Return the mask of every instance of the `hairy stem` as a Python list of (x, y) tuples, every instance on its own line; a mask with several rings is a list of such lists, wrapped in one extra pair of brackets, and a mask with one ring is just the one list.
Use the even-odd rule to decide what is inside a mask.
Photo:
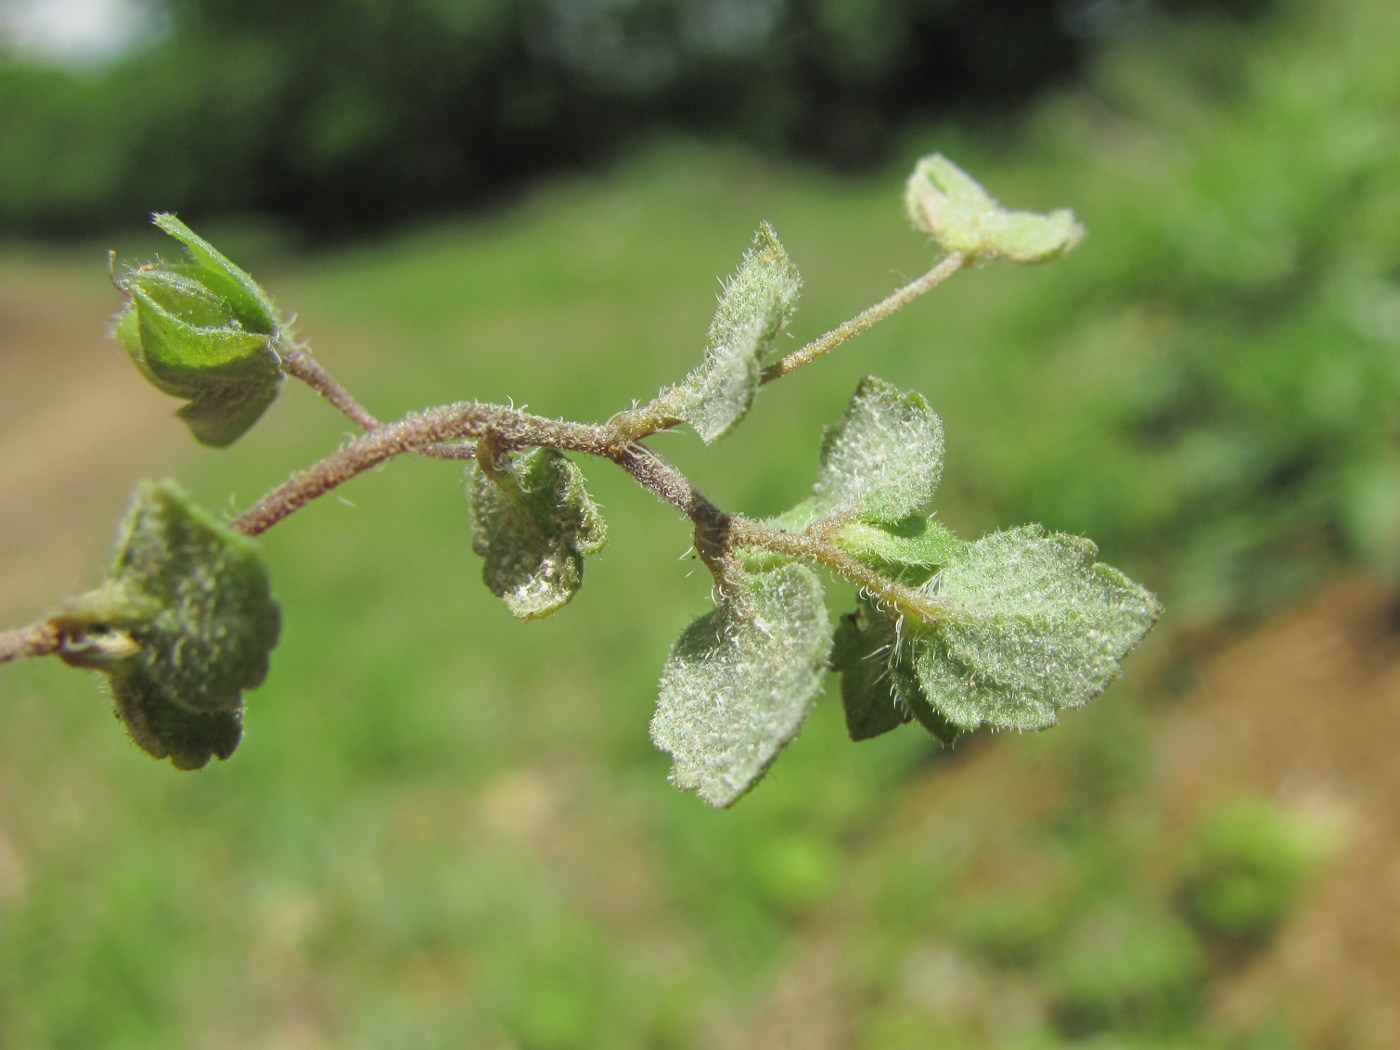
[(21, 628), (0, 632), (0, 663), (23, 659), (52, 655), (60, 651), (62, 644), (62, 634), (52, 621), (47, 620)]
[(419, 452), (444, 442), (479, 438), (491, 432), (502, 448), (544, 446), (606, 456), (609, 452), (606, 428), (547, 419), (498, 405), (460, 402), (413, 414), (393, 424), (381, 425), (293, 477), (268, 494), (230, 524), (233, 529), (251, 536), (260, 534), (307, 503), (369, 469), (405, 453)]
[[(766, 384), (818, 359), (931, 290), (967, 264), (967, 257), (961, 253), (950, 253), (929, 271), (856, 316), (764, 369), (760, 381)], [(677, 412), (680, 386), (672, 386), (663, 390), (647, 404), (619, 413), (611, 422), (628, 440), (638, 440), (654, 433), (672, 428), (682, 422)]]
[(379, 421), (356, 401), (310, 354), (300, 347), (294, 347), (282, 353), (283, 372), (305, 382), (329, 403), (363, 430), (370, 431), (380, 426)]
[(936, 624), (951, 618), (955, 611), (953, 606), (935, 597), (896, 582), (847, 554), (816, 531), (791, 532), (736, 515), (728, 521), (728, 537), (733, 547), (762, 549), (824, 567), (859, 587), (876, 600), (899, 613), (926, 624)]
[(888, 297), (765, 369), (760, 380), (764, 383), (771, 382), (819, 358), (915, 300), (941, 283), (965, 265), (968, 257), (956, 252), (948, 255), (930, 271), (894, 292)]
[(740, 576), (740, 567), (733, 554), (727, 539), (731, 517), (707, 498), (676, 468), (656, 452), (637, 442), (626, 439), (609, 457), (621, 466), (640, 484), (677, 508), (694, 523), (694, 544), (696, 552), (707, 567), (721, 590), (729, 592), (737, 589)]
[[(680, 424), (675, 403), (680, 387), (668, 388), (647, 404), (620, 413), (601, 426), (546, 419), (505, 406), (471, 402), (445, 405), (385, 425), (369, 412), (303, 348), (293, 346), (283, 351), (284, 372), (304, 382), (366, 433), (272, 490), (230, 524), (233, 529), (248, 536), (259, 535), (306, 504), (356, 476), (401, 454), (415, 454), (444, 459), (472, 459), (485, 449), (483, 468), (490, 470), (496, 454), (520, 447), (546, 447), (607, 458), (625, 469), (634, 480), (676, 508), (695, 525), (695, 547), (722, 591), (737, 591), (742, 572), (733, 550), (745, 547), (763, 549), (825, 567), (901, 613), (931, 624), (949, 616), (950, 609), (938, 600), (892, 581), (841, 551), (814, 528), (795, 534), (723, 512), (662, 456), (640, 443), (641, 439)], [(765, 369), (760, 381), (768, 383), (819, 358), (937, 286), (967, 263), (966, 256), (954, 252), (920, 277), (843, 324)], [(60, 652), (63, 634), (50, 620), (0, 634), (0, 663)]]
[[(299, 347), (293, 347), (282, 355), (283, 366), (286, 373), (305, 382), (330, 404), (367, 433), (383, 425), (359, 403), (310, 353)], [(473, 446), (447, 443), (436, 443), (414, 450), (419, 454), (432, 458), (451, 459), (473, 459), (475, 454)]]

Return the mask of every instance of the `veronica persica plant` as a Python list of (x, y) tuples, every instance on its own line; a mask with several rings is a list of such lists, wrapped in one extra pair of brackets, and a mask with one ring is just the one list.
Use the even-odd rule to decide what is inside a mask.
[[(608, 459), (682, 514), (714, 583), (715, 605), (687, 627), (664, 662), (651, 739), (673, 758), (672, 782), (717, 806), (730, 806), (751, 788), (798, 732), (830, 673), (836, 673), (850, 736), (861, 741), (914, 722), (944, 745), (977, 728), (1040, 730), (1104, 690), (1161, 611), (1154, 595), (1098, 559), (1094, 543), (1030, 525), (962, 541), (933, 517), (944, 458), (944, 425), (925, 397), (873, 376), (863, 379), (821, 441), (810, 497), (766, 521), (720, 509), (646, 442), (659, 432), (685, 427), (712, 444), (743, 422), (763, 386), (813, 362), (975, 262), (1046, 262), (1074, 248), (1083, 233), (1068, 210), (1043, 215), (1007, 210), (945, 157), (921, 160), (905, 187), (906, 214), (937, 250), (929, 272), (792, 354), (778, 353), (778, 338), (793, 322), (802, 279), (771, 226), (762, 223), (724, 289), (694, 370), (650, 401), (595, 424), (546, 419), (506, 405), (456, 402), (383, 424), (368, 412), (294, 339), (266, 293), (252, 278), (172, 215), (154, 221), (184, 247), (187, 261), (140, 266), (114, 278), (126, 301), (115, 332), (140, 372), (159, 389), (188, 402), (178, 414), (205, 445), (229, 446), (257, 421), (288, 375), (308, 383), (363, 431), (361, 436), (295, 476), (228, 523), (198, 510), (172, 482), (138, 484), (108, 580), (35, 624), (0, 636), (0, 660), (49, 654), (106, 676), (116, 712), (140, 748), (185, 770), (231, 755), (241, 736), (244, 692), (262, 683), (281, 622), (253, 538), (354, 476), (401, 454), (470, 461), (470, 536), (488, 586), (520, 620), (537, 619), (563, 608), (582, 585), (586, 560), (605, 544), (606, 527), (579, 460)], [(857, 585), (857, 608), (832, 617), (822, 581), (830, 576)]]

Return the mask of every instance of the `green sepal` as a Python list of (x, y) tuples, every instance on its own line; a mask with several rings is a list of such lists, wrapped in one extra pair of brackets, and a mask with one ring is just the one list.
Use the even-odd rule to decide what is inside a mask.
[(725, 598), (720, 606), (690, 624), (672, 648), (660, 681), (658, 707), (650, 727), (653, 743), (673, 756), (672, 782), (681, 790), (694, 790), (710, 805), (728, 808), (762, 777), (784, 746), (796, 736), (822, 685), (831, 644), (831, 631), (817, 574), (803, 565), (788, 564), (771, 571), (747, 576), (741, 593)]
[(255, 544), (192, 504), (173, 482), (140, 483), (120, 530), (117, 553), (106, 585), (66, 603), (52, 618), (64, 641), (59, 655), (73, 664), (99, 669), (108, 676), (118, 715), (138, 745), (156, 758), (170, 758), (179, 769), (201, 768), (212, 757), (226, 758), (236, 747), (241, 729), (244, 690), (261, 685), (280, 631), (280, 614)]
[(196, 396), (212, 378), (224, 382), (249, 381), (274, 382), (280, 374), (280, 362), (268, 345), (268, 334), (249, 330), (231, 323), (226, 303), (201, 283), (183, 274), (165, 271), (150, 271), (134, 275), (124, 284), (133, 301), (136, 328), (120, 327), (123, 341), (135, 336), (134, 345), (124, 343), (138, 366), (161, 391), (183, 397)]
[(942, 155), (935, 154), (920, 160), (905, 186), (905, 209), (913, 226), (931, 235), (946, 252), (960, 252), (975, 261), (996, 258), (1022, 263), (1034, 263), (1051, 260), (1071, 250), (1083, 238), (1084, 230), (1066, 208), (1046, 214), (1006, 210), (976, 181)]
[(760, 384), (762, 368), (772, 359), (775, 340), (793, 316), (801, 284), (800, 276), (770, 225), (762, 223), (736, 274), (726, 284), (708, 333), (705, 357), (701, 365), (691, 372), (673, 393), (676, 416), (689, 423), (706, 443), (712, 443), (729, 433), (749, 410)]
[(283, 327), (280, 316), (265, 291), (248, 274), (193, 231), (172, 213), (157, 213), (152, 218), (154, 225), (183, 244), (194, 262), (204, 273), (205, 280), (220, 290), (246, 328), (271, 334)]
[(956, 612), (936, 628), (913, 628), (914, 664), (923, 692), (934, 710), (954, 725), (967, 730), (985, 724), (998, 729), (1032, 730), (1055, 724), (1060, 709), (1080, 706), (1099, 694), (1120, 673), (1119, 662), (1150, 629), (1162, 609), (1156, 597), (1114, 568), (1094, 562), (1098, 550), (1087, 538), (1047, 533), (1038, 526), (1023, 526), (960, 545), (925, 590)]
[(202, 443), (218, 447), (232, 443), (253, 424), (278, 393), (282, 379), (280, 349), (287, 337), (283, 325), (266, 294), (249, 276), (171, 215), (156, 215), (155, 224), (185, 245), (193, 261), (186, 263), (158, 263), (134, 269), (117, 279), (118, 286), (129, 298), (113, 332), (143, 375), (162, 392), (193, 402), (178, 414)]
[(503, 600), (512, 614), (525, 620), (543, 617), (567, 604), (581, 586), (584, 556), (600, 550), (606, 542), (605, 526), (597, 506), (587, 491), (581, 469), (555, 449), (538, 448), (503, 454), (488, 473), (475, 463), (470, 484), (473, 549), (484, 558), (483, 579), (490, 590)]
[(811, 511), (818, 519), (846, 513), (868, 522), (891, 523), (928, 510), (936, 492), (942, 469), (944, 444), (942, 422), (922, 394), (900, 391), (891, 384), (872, 376), (861, 379), (840, 421), (824, 430), (818, 479), (814, 487)]
[(209, 447), (226, 447), (248, 430), (275, 399), (280, 389), (280, 381), (269, 386), (232, 386), (213, 388), (205, 391), (175, 413), (189, 428), (196, 439)]

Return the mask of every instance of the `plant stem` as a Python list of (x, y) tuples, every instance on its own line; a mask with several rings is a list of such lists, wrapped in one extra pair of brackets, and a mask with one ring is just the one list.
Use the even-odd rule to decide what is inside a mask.
[(741, 569), (727, 542), (728, 530), (732, 518), (706, 497), (676, 468), (656, 452), (635, 441), (626, 439), (610, 457), (644, 487), (676, 507), (694, 523), (694, 544), (696, 552), (710, 571), (721, 591), (733, 592), (738, 589)]
[[(759, 380), (765, 384), (781, 377), (823, 356), (939, 285), (968, 263), (963, 253), (950, 253), (929, 271), (856, 316), (764, 369)], [(676, 398), (681, 387), (673, 386), (665, 389), (645, 405), (619, 413), (612, 422), (629, 440), (638, 440), (654, 433), (674, 427), (683, 421), (677, 414)]]
[(435, 446), (456, 451), (464, 446), (442, 444), (471, 438), (487, 445), (492, 463), (498, 453), (520, 447), (546, 447), (604, 457), (624, 468), (639, 484), (674, 506), (695, 524), (695, 548), (722, 588), (732, 588), (738, 580), (738, 566), (725, 541), (729, 518), (661, 455), (626, 436), (626, 431), (614, 425), (592, 425), (545, 419), (502, 405), (463, 403), (432, 409), (391, 424), (382, 424), (268, 493), (229, 525), (244, 535), (257, 536), (307, 503), (377, 465), (402, 454), (419, 452)]
[(0, 663), (21, 659), (52, 655), (60, 650), (63, 637), (52, 621), (47, 620), (21, 628), (0, 632)]
[[(294, 346), (283, 354), (284, 371), (308, 384), (324, 399), (367, 433), (383, 425), (371, 414), (305, 350)], [(451, 459), (472, 459), (476, 455), (473, 446), (447, 443), (435, 443), (414, 451), (430, 458)]]
[(494, 434), (503, 449), (528, 446), (546, 446), (607, 456), (606, 428), (547, 419), (495, 404), (456, 403), (413, 414), (396, 423), (380, 425), (333, 454), (297, 474), (261, 499), (231, 524), (231, 528), (250, 536), (258, 535), (310, 501), (363, 472), (401, 454), (420, 451), (443, 442), (480, 437), (489, 432)]
[(901, 614), (930, 625), (950, 619), (956, 610), (951, 604), (895, 581), (852, 557), (811, 529), (798, 533), (776, 528), (735, 514), (728, 520), (728, 538), (733, 546), (762, 549), (824, 567), (859, 587), (875, 599)]
[(941, 283), (966, 264), (967, 256), (955, 252), (948, 255), (927, 273), (899, 289), (883, 300), (798, 350), (786, 356), (763, 371), (761, 382), (768, 383), (814, 361), (915, 300)]
[(285, 373), (301, 380), (309, 385), (323, 398), (363, 430), (370, 431), (380, 426), (379, 421), (365, 409), (307, 352), (299, 347), (293, 347), (282, 354), (282, 363)]
[[(891, 580), (848, 555), (824, 538), (818, 527), (796, 534), (723, 512), (662, 456), (640, 443), (642, 438), (680, 424), (675, 403), (681, 387), (668, 388), (646, 405), (621, 412), (606, 424), (594, 425), (546, 419), (505, 406), (471, 402), (445, 405), (385, 425), (369, 412), (304, 349), (293, 345), (282, 353), (284, 372), (304, 382), (366, 433), (292, 477), (230, 523), (231, 529), (256, 537), (314, 499), (375, 466), (406, 453), (446, 459), (476, 458), (480, 440), (493, 455), (521, 447), (545, 447), (603, 457), (624, 468), (638, 483), (676, 508), (694, 524), (696, 549), (723, 592), (740, 592), (741, 568), (733, 550), (744, 547), (763, 549), (827, 568), (900, 613), (930, 624), (948, 618), (952, 609), (939, 600)], [(852, 319), (763, 370), (761, 382), (768, 383), (819, 358), (937, 286), (968, 262), (964, 255), (953, 252), (926, 273)], [(0, 663), (60, 652), (63, 634), (51, 620), (0, 634)]]

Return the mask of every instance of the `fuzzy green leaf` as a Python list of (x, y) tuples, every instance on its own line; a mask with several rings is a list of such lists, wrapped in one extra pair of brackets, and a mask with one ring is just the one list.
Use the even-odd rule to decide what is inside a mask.
[(859, 741), (874, 738), (911, 720), (912, 715), (907, 696), (920, 688), (908, 662), (900, 660), (896, 636), (885, 617), (863, 600), (856, 612), (842, 616), (835, 633), (831, 658), (832, 670), (841, 673), (841, 694), (848, 732), (852, 740)]
[(485, 559), (482, 576), (490, 591), (502, 598), (513, 615), (526, 620), (546, 616), (566, 604), (581, 586), (584, 556), (600, 550), (607, 540), (601, 514), (585, 487), (582, 471), (558, 450), (539, 448), (505, 454), (489, 473), (475, 465), (471, 485), (471, 508), (474, 550)]
[(1094, 562), (1097, 550), (1086, 538), (1046, 533), (1038, 526), (1026, 526), (993, 534), (960, 547), (926, 589), (960, 611), (945, 624), (917, 632), (915, 667), (924, 693), (936, 711), (960, 728), (971, 729), (981, 724), (1018, 730), (1039, 729), (1055, 723), (1059, 709), (1082, 705), (1100, 693), (1119, 673), (1119, 660), (1143, 638), (1161, 611), (1156, 597), (1112, 567)]
[(690, 424), (707, 444), (726, 435), (747, 413), (759, 387), (762, 367), (769, 362), (776, 338), (792, 318), (801, 284), (800, 275), (768, 223), (761, 225), (735, 276), (726, 284), (708, 334), (705, 357), (701, 365), (691, 372), (675, 391), (677, 416)]
[(902, 637), (897, 622), (864, 597), (854, 613), (843, 616), (837, 629), (831, 661), (832, 669), (840, 673), (842, 699), (849, 736), (856, 741), (873, 738), (915, 718), (944, 744), (950, 745), (961, 732), (933, 709), (924, 694), (914, 667), (914, 652), (907, 638)]
[(224, 711), (193, 711), (170, 701), (170, 695), (142, 663), (109, 672), (109, 683), (117, 716), (126, 726), (133, 741), (156, 759), (168, 758), (177, 770), (195, 770), (203, 768), (213, 758), (228, 759), (241, 741), (242, 708)]
[(1081, 240), (1084, 232), (1069, 209), (1045, 214), (1005, 210), (982, 186), (941, 154), (934, 154), (920, 161), (906, 184), (905, 208), (912, 225), (932, 236), (946, 252), (960, 252), (973, 259), (999, 258), (1024, 264), (1051, 260), (1070, 250)]
[(108, 675), (117, 710), (136, 743), (156, 758), (169, 757), (179, 769), (200, 768), (213, 756), (225, 758), (236, 748), (241, 730), (242, 691), (262, 684), (280, 629), (280, 616), (255, 544), (193, 505), (176, 485), (146, 481), (139, 485), (119, 535), (118, 549), (107, 585), (67, 603), (54, 618), (65, 638), (64, 658), (80, 666), (96, 667)]
[(860, 382), (841, 419), (823, 434), (819, 475), (814, 490), (812, 509), (817, 518), (849, 513), (869, 522), (895, 522), (926, 510), (936, 492), (943, 464), (943, 429), (941, 421), (922, 394), (904, 392), (876, 377), (867, 377)]
[(789, 564), (772, 571), (750, 576), (744, 593), (691, 623), (672, 649), (661, 677), (659, 703), (650, 731), (655, 745), (673, 755), (672, 783), (684, 790), (694, 790), (716, 807), (729, 807), (759, 780), (784, 746), (796, 736), (822, 684), (832, 634), (816, 574), (804, 566)]

